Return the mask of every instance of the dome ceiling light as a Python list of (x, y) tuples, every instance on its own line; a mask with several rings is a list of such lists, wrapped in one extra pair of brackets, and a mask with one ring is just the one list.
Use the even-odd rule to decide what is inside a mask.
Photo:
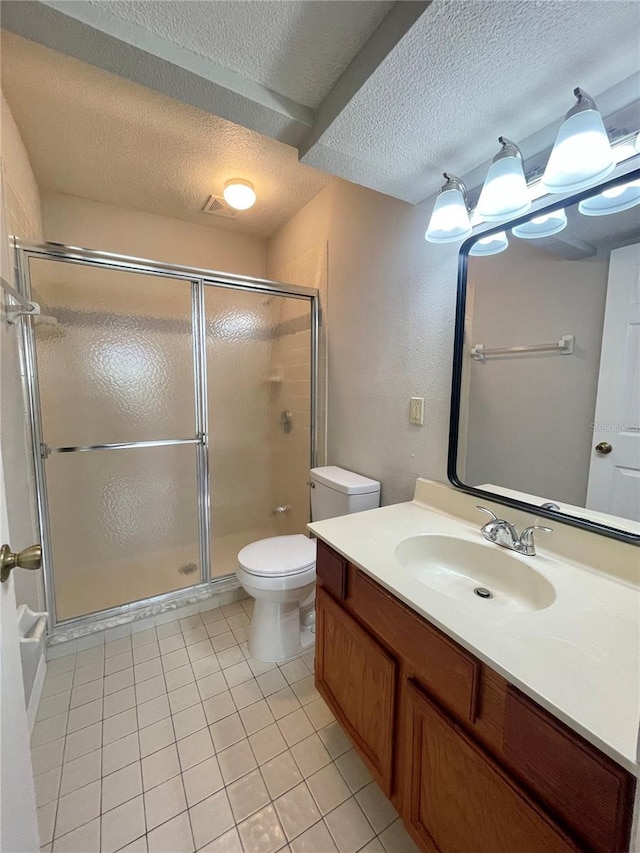
[(226, 183), (223, 193), (224, 198), (228, 205), (237, 210), (246, 210), (252, 207), (256, 201), (256, 194), (252, 184), (247, 181), (239, 179), (232, 179)]

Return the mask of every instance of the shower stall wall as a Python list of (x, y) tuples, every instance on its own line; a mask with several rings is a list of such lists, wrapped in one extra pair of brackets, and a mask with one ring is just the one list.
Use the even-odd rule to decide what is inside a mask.
[(40, 304), (41, 316), (28, 322), (24, 339), (47, 604), (52, 628), (123, 613), (139, 607), (228, 584), (240, 548), (257, 538), (303, 531), (310, 513), (306, 482), (309, 466), (314, 464), (317, 379), (318, 297), (316, 290), (90, 251), (15, 241), (22, 293)]

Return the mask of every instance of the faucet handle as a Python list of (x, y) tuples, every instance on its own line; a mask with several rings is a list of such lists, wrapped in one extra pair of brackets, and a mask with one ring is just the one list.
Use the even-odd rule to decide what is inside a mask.
[(554, 529), (546, 526), (538, 525), (534, 525), (528, 527), (524, 529), (521, 535), (521, 540), (532, 539), (534, 530), (541, 530), (547, 533), (552, 533)]
[(526, 556), (535, 556), (536, 554), (533, 534), (535, 530), (540, 530), (547, 533), (553, 532), (553, 529), (549, 527), (540, 525), (533, 525), (524, 529), (521, 535), (518, 543), (519, 547), (518, 550)]
[(498, 517), (489, 509), (485, 507), (478, 505), (475, 508), (491, 516), (491, 520), (493, 521), (497, 521)]

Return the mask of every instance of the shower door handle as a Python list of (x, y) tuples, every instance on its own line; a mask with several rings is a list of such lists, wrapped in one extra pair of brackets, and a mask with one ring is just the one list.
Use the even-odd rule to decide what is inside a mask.
[(9, 545), (5, 544), (0, 550), (0, 582), (4, 583), (9, 577), (12, 570), (17, 567), (29, 570), (37, 570), (41, 568), (42, 562), (42, 549), (40, 544), (30, 546), (18, 553), (12, 553)]

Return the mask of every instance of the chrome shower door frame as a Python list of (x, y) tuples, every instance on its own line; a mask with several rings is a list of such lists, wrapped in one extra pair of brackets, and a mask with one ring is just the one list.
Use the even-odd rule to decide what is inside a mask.
[[(97, 620), (119, 619), (144, 608), (157, 607), (196, 595), (226, 588), (232, 575), (211, 578), (211, 526), (208, 407), (204, 287), (210, 286), (297, 298), (309, 301), (311, 310), (311, 427), (310, 468), (317, 464), (317, 417), (319, 325), (320, 321), (319, 294), (316, 289), (191, 267), (168, 264), (117, 254), (53, 244), (40, 244), (13, 238), (20, 294), (31, 300), (30, 259), (44, 259), (191, 282), (191, 316), (193, 343), (195, 437), (188, 439), (170, 439), (48, 449), (43, 442), (36, 345), (33, 324), (23, 318), (22, 353), (23, 371), (34, 465), (37, 516), (43, 553), (44, 592), (50, 632), (57, 628), (81, 630)], [(57, 620), (45, 461), (50, 452), (89, 452), (95, 450), (119, 450), (180, 444), (197, 446), (197, 500), (201, 580), (191, 586), (66, 620)]]

